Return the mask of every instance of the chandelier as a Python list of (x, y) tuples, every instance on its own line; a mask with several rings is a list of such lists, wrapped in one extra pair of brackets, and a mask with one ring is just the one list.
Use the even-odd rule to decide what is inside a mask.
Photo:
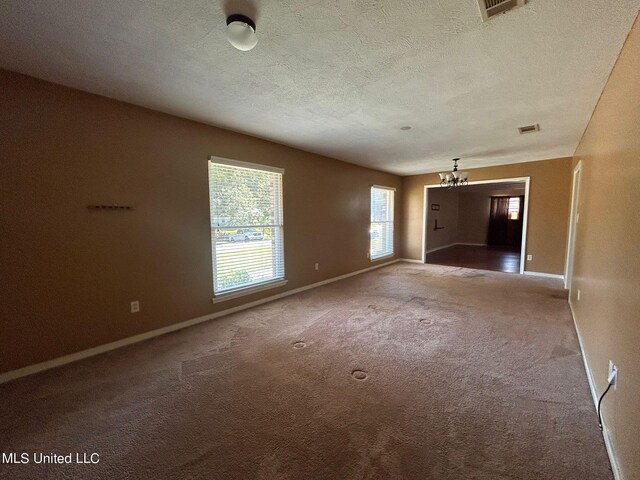
[(468, 184), (468, 172), (459, 172), (457, 163), (459, 158), (453, 159), (454, 165), (453, 169), (451, 173), (439, 173), (440, 179), (441, 179), (440, 186), (446, 188), (450, 188), (459, 186), (463, 186)]

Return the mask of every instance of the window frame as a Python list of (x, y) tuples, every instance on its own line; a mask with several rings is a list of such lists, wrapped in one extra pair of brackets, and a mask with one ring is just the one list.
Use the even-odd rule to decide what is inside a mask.
[[(369, 206), (369, 246), (368, 257), (371, 262), (395, 256), (395, 196), (396, 188), (387, 186), (375, 185), (371, 185), (369, 192), (370, 205)], [(385, 223), (391, 225), (391, 237), (390, 242), (391, 250), (375, 256), (373, 255), (371, 250), (372, 246), (372, 241), (371, 234), (373, 223)], [(372, 218), (373, 215), (371, 199), (374, 189), (388, 191), (391, 195), (390, 199), (391, 207), (388, 212), (391, 218), (387, 220), (374, 222)]]
[[(521, 201), (519, 196), (509, 196), (509, 202), (507, 212), (507, 216), (509, 221), (518, 221), (521, 219), (520, 210), (520, 205)], [(517, 209), (512, 209), (512, 203), (518, 203), (517, 204)], [(513, 213), (517, 214), (514, 216), (517, 218), (511, 218), (511, 217), (512, 212)], [(516, 202), (513, 202), (513, 200), (516, 200)]]
[[(221, 165), (273, 173), (280, 175), (280, 196), (277, 209), (280, 222), (268, 225), (269, 228), (278, 229), (279, 231), (282, 253), (282, 277), (274, 278), (222, 291), (216, 291), (217, 281), (217, 277), (216, 252), (211, 247), (212, 261), (213, 303), (227, 300), (269, 289), (279, 287), (287, 284), (285, 264), (284, 243), (284, 178), (285, 170), (282, 168), (214, 156), (208, 156), (207, 171), (209, 173), (209, 164), (217, 164)], [(209, 219), (210, 233), (210, 245), (217, 246), (214, 230), (226, 227), (216, 226), (212, 225), (211, 196), (211, 184), (208, 180), (209, 205), (210, 205)], [(262, 225), (258, 226), (253, 225), (251, 226), (244, 226), (241, 228), (262, 228)], [(274, 262), (280, 261), (278, 258), (274, 258)], [(234, 225), (229, 228), (236, 228)]]

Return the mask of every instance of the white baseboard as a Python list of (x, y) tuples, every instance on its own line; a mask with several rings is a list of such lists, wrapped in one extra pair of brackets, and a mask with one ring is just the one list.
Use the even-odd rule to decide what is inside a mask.
[[(581, 352), (585, 370), (587, 377), (593, 402), (597, 413), (597, 405), (599, 397), (595, 385), (592, 373), (588, 363), (581, 334), (577, 324), (572, 303), (570, 300), (568, 302), (570, 309)], [(613, 474), (615, 480), (623, 480), (623, 478), (612, 443), (606, 423), (604, 418), (602, 418), (602, 433)]]
[[(426, 251), (426, 255), (427, 254), (440, 250), (448, 248), (456, 245), (479, 246), (488, 246), (487, 244), (475, 243), (467, 243), (458, 242), (439, 247)], [(526, 275), (537, 276), (558, 279), (564, 281), (564, 275), (544, 273), (545, 272), (524, 271), (523, 273)], [(407, 260), (403, 259), (403, 261), (414, 261), (412, 260)], [(419, 264), (424, 262), (418, 261)]]
[(456, 245), (473, 246), (488, 246), (488, 244), (484, 243), (472, 243), (460, 242), (456, 242), (443, 246), (434, 248), (426, 252), (427, 254), (430, 253), (440, 250), (448, 248)]
[(19, 378), (67, 364), (152, 338), (168, 333), (186, 328), (203, 322), (250, 308), (285, 297), (341, 280), (402, 261), (400, 258), (387, 262), (311, 284), (274, 295), (241, 305), (231, 308), (153, 330), (119, 340), (36, 364), (0, 374), (0, 384)]
[(456, 245), (456, 243), (452, 243), (450, 244), (434, 248), (426, 251), (426, 254), (432, 253), (433, 252), (451, 247)]
[(403, 258), (399, 261), (411, 263), (423, 264), (425, 263), (418, 259), (411, 259)]
[(541, 272), (528, 271), (524, 271), (525, 276), (526, 275), (537, 276), (541, 277), (552, 278), (562, 280), (564, 280), (564, 275), (554, 274), (545, 273)]

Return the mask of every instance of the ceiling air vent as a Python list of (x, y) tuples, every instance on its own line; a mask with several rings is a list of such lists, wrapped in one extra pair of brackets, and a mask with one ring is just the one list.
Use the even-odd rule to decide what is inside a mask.
[(478, 0), (478, 2), (483, 21), (486, 21), (495, 16), (517, 7), (523, 6), (526, 2), (526, 0)]
[(535, 125), (531, 125), (520, 127), (518, 129), (520, 134), (523, 134), (536, 132), (540, 130), (539, 124), (533, 124)]

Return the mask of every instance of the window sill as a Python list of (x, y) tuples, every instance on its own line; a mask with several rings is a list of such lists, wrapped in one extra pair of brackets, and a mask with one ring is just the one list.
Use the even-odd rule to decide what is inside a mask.
[(394, 256), (396, 254), (392, 252), (392, 253), (381, 256), (376, 257), (372, 257), (370, 258), (370, 262), (373, 262), (390, 258)]
[(285, 279), (277, 280), (271, 281), (254, 286), (249, 287), (242, 289), (220, 294), (211, 299), (213, 304), (233, 299), (247, 295), (274, 288), (280, 287), (286, 285), (288, 281)]

